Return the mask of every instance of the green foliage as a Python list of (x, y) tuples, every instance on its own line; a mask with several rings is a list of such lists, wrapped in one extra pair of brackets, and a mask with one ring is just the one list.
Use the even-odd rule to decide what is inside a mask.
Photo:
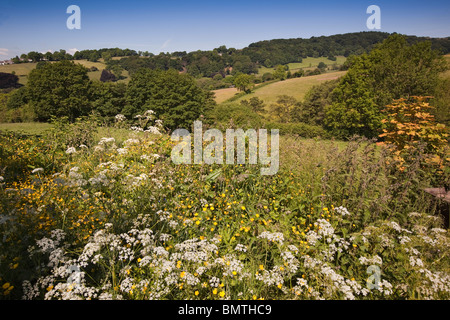
[(286, 123), (291, 122), (292, 116), (293, 111), (298, 107), (299, 103), (294, 97), (286, 95), (281, 95), (277, 97), (276, 103), (271, 105), (270, 109), (272, 113), (276, 118), (279, 122)]
[(325, 114), (324, 125), (338, 137), (348, 137), (353, 135), (357, 135), (369, 137), (375, 136), (381, 127), (382, 116), (379, 108), (375, 102), (375, 97), (371, 87), (366, 81), (366, 79), (361, 77), (356, 69), (350, 69), (346, 75), (341, 79), (338, 86), (333, 90), (332, 97), (333, 103), (325, 108)]
[(323, 62), (321, 62), (318, 64), (318, 68), (321, 69), (326, 69), (327, 67), (327, 65)]
[(233, 79), (233, 83), (238, 90), (241, 91), (248, 93), (251, 91), (254, 85), (253, 82), (253, 77), (249, 75), (241, 73), (235, 75)]
[(77, 118), (75, 122), (70, 122), (68, 117), (58, 117), (60, 118), (53, 117), (51, 122), (53, 126), (45, 134), (47, 140), (52, 142), (53, 148), (63, 151), (66, 151), (70, 146), (76, 149), (89, 147), (93, 146), (96, 133), (98, 129), (97, 119), (92, 116), (89, 117)]
[(347, 74), (342, 78), (338, 86), (333, 92), (332, 98), (333, 102), (331, 106), (327, 108), (325, 122), (326, 126), (341, 136), (350, 136), (354, 134), (363, 135), (367, 137), (375, 137), (381, 129), (381, 109), (393, 99), (406, 98), (415, 95), (433, 95), (438, 82), (438, 76), (445, 68), (444, 60), (437, 51), (431, 49), (431, 42), (420, 42), (413, 45), (409, 45), (406, 37), (396, 34), (391, 36), (369, 53), (353, 58), (349, 61), (350, 67)]
[(276, 79), (281, 80), (285, 80), (287, 76), (286, 73), (286, 66), (281, 65), (277, 65), (274, 72), (273, 73), (273, 77)]
[(446, 78), (439, 81), (436, 90), (435, 95), (433, 100), (432, 98), (431, 104), (436, 107), (431, 111), (435, 117), (436, 121), (440, 123), (444, 124), (448, 127), (450, 127), (450, 78)]
[(253, 97), (249, 99), (251, 100), (241, 100), (241, 104), (250, 108), (253, 112), (258, 113), (264, 113), (265, 111), (265, 106), (264, 101), (260, 99), (257, 97)]
[(18, 89), (11, 92), (8, 99), (6, 104), (8, 109), (16, 109), (21, 107), (28, 103), (29, 98), (28, 97), (28, 92), (27, 87), (22, 87)]
[(267, 72), (263, 74), (262, 79), (263, 82), (269, 81), (274, 79), (273, 74), (269, 72)]
[(228, 128), (241, 128), (245, 129), (250, 128), (260, 128), (263, 123), (263, 119), (261, 115), (253, 112), (250, 108), (242, 104), (230, 103), (224, 103), (219, 105), (218, 105), (205, 114), (205, 119), (209, 122), (211, 126), (224, 130)]
[(96, 112), (103, 117), (106, 122), (110, 123), (114, 121), (114, 117), (122, 111), (126, 104), (126, 100), (125, 95), (126, 95), (127, 87), (124, 83), (116, 83), (106, 82), (106, 83), (95, 81), (92, 85), (92, 110)]
[(331, 81), (326, 81), (318, 85), (312, 87), (306, 94), (303, 101), (298, 106), (293, 112), (292, 115), (294, 121), (307, 123), (315, 125), (323, 125), (324, 121), (326, 107), (330, 105), (332, 101), (331, 98), (331, 93), (336, 87), (340, 80), (329, 80)]
[(330, 138), (330, 134), (321, 126), (313, 125), (305, 123), (297, 122), (284, 123), (276, 122), (267, 122), (264, 126), (268, 129), (278, 129), (281, 135), (291, 135), (296, 137), (307, 138), (321, 138), (325, 139)]
[(87, 69), (81, 65), (68, 61), (63, 61), (46, 65), (41, 69), (36, 69), (31, 72), (29, 76), (28, 86), (29, 100), (34, 109), (37, 116), (40, 121), (47, 121), (53, 116), (59, 117), (66, 116), (72, 121), (81, 116), (88, 114), (91, 108), (90, 96), (91, 82), (87, 74)]
[(122, 113), (129, 117), (133, 117), (138, 114), (142, 114), (148, 110), (153, 110), (156, 114), (157, 118), (161, 119), (167, 128), (174, 129), (185, 127), (190, 127), (190, 124), (206, 111), (213, 103), (212, 96), (210, 92), (203, 90), (197, 86), (194, 80), (191, 76), (184, 74), (179, 74), (176, 70), (162, 71), (157, 70), (141, 69), (133, 75), (128, 87), (126, 95), (126, 100), (127, 104)]

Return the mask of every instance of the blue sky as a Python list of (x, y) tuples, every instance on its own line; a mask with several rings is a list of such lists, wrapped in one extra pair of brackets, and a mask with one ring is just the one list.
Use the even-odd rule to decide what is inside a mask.
[[(272, 0), (201, 0), (191, 1), (167, 0), (163, 1), (143, 0), (114, 1), (74, 0), (33, 1), (21, 0), (0, 0), (0, 60), (31, 51), (47, 52), (62, 49), (72, 52), (76, 50), (118, 47), (157, 53), (161, 52), (209, 50), (224, 44), (228, 47), (242, 48), (253, 42), (278, 38), (308, 38), (312, 36), (330, 35), (350, 32), (367, 31), (366, 21), (369, 16), (366, 12), (368, 6), (374, 4), (381, 8), (381, 31), (423, 36), (440, 37), (450, 36), (450, 0), (415, 1), (355, 0), (342, 2), (329, 0), (312, 1)], [(81, 30), (68, 30), (65, 22), (69, 16), (66, 12), (68, 5), (78, 5), (81, 10)]]

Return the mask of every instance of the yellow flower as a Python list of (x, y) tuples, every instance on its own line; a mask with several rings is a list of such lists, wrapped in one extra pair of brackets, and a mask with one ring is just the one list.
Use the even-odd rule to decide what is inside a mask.
[(3, 284), (2, 288), (6, 290), (9, 286), (10, 288), (10, 283), (6, 282), (8, 283)]
[(180, 278), (183, 278), (185, 276), (185, 272), (184, 271), (180, 273)]
[(246, 207), (245, 206), (241, 206), (242, 211), (243, 210), (246, 210)]
[(195, 293), (195, 296), (197, 296), (199, 295), (199, 291), (195, 291), (194, 295)]
[(53, 285), (49, 285), (51, 286), (47, 287), (47, 291), (49, 291), (53, 289)]
[(282, 288), (282, 284), (280, 283), (276, 286), (280, 289)]
[(215, 295), (217, 294), (217, 288), (215, 288), (212, 293)]
[(225, 292), (223, 291), (222, 290), (219, 294), (220, 297), (224, 297), (225, 296)]
[(259, 265), (259, 269), (262, 270), (264, 270), (264, 266), (263, 265)]

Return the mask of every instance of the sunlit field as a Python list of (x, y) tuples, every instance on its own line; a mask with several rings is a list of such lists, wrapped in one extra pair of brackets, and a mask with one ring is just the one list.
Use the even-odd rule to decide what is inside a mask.
[(69, 127), (55, 125), (38, 136), (18, 136), (2, 129), (0, 137), (0, 230), (3, 238), (0, 244), (0, 293), (2, 299), (403, 299), (446, 299), (450, 298), (449, 257), (450, 249), (448, 232), (440, 226), (441, 218), (426, 214), (427, 200), (420, 197), (412, 201), (401, 194), (408, 184), (396, 185), (394, 180), (418, 177), (421, 172), (393, 173), (394, 162), (383, 148), (367, 140), (341, 142), (284, 136), (280, 140), (280, 169), (275, 176), (260, 176), (260, 165), (176, 165), (171, 160), (171, 150), (175, 144), (165, 132), (139, 132), (115, 128), (99, 128), (87, 125), (77, 132), (76, 124)]

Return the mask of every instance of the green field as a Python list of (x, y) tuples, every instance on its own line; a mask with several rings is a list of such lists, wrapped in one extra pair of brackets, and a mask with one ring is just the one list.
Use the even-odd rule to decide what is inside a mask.
[[(26, 85), (28, 81), (28, 74), (36, 67), (37, 63), (22, 63), (20, 64), (16, 64), (10, 65), (0, 66), (0, 72), (11, 73), (14, 71), (19, 78), (19, 84)], [(86, 60), (77, 60), (74, 62), (81, 64), (87, 68), (96, 67), (99, 71), (88, 72), (88, 75), (91, 80), (100, 80), (101, 73), (103, 69), (107, 66), (101, 62), (93, 62)], [(122, 74), (125, 78), (117, 82), (122, 82), (129, 83), (129, 76), (128, 71), (124, 70)]]
[[(319, 75), (290, 79), (282, 81), (278, 81), (267, 85), (255, 88), (252, 92), (241, 97), (235, 101), (239, 102), (244, 99), (249, 99), (253, 97), (257, 97), (263, 100), (267, 104), (275, 103), (279, 95), (286, 95), (291, 96), (298, 100), (302, 100), (310, 88), (325, 81), (336, 79), (345, 74), (345, 71), (339, 71)], [(223, 89), (215, 90), (214, 92), (216, 96), (216, 102), (219, 103), (223, 102), (233, 97), (238, 91), (234, 88)]]
[(17, 133), (21, 133), (27, 135), (37, 135), (42, 134), (45, 130), (49, 129), (53, 126), (52, 125), (48, 123), (43, 123), (34, 122), (30, 123), (0, 123), (0, 132), (5, 131), (12, 131)]
[[(300, 69), (310, 69), (308, 68), (315, 69), (320, 62), (324, 62), (329, 68), (334, 64), (338, 65), (343, 65), (347, 58), (343, 56), (337, 56), (337, 61), (330, 61), (327, 57), (322, 57), (316, 58), (310, 57), (304, 58), (301, 63), (288, 63), (289, 71), (294, 72)], [(262, 75), (267, 72), (272, 73), (275, 71), (275, 67), (273, 68), (269, 68), (262, 66), (258, 69), (258, 75)]]

